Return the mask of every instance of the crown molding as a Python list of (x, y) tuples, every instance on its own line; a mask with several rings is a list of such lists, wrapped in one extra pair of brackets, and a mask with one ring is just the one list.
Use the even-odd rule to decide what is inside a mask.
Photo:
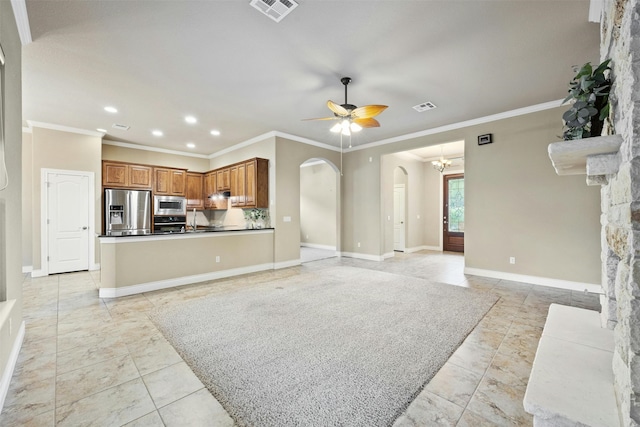
[(251, 145), (269, 138), (278, 137), (283, 138), (313, 146), (334, 151), (339, 152), (339, 148), (303, 137), (298, 136), (277, 131), (271, 131), (232, 146), (209, 155), (208, 158), (212, 159)]
[(70, 127), (66, 126), (35, 121), (27, 120), (27, 124), (29, 125), (29, 128), (33, 129), (34, 127), (47, 129), (65, 132), (85, 135), (98, 137), (102, 138), (105, 134), (105, 133), (77, 128)]
[(26, 0), (11, 0), (11, 4), (13, 9), (15, 19), (17, 26), (20, 39), (23, 46), (30, 44), (33, 40), (32, 39), (26, 5)]
[(444, 132), (496, 121), (560, 107), (563, 103), (562, 99), (534, 105), (479, 118), (443, 126), (413, 133), (365, 144), (343, 150), (345, 153), (355, 151), (366, 149), (389, 144)]
[(209, 159), (208, 155), (186, 152), (155, 147), (142, 145), (109, 140), (103, 139), (103, 145), (108, 145), (115, 146), (132, 149), (155, 152), (192, 157), (198, 158)]

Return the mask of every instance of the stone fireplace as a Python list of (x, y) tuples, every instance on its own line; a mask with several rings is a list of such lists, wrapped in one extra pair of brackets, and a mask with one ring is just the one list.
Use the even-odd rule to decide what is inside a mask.
[(590, 172), (587, 162), (587, 183), (601, 185), (602, 263), (602, 283), (604, 294), (602, 298), (602, 325), (614, 331), (614, 347), (613, 358), (614, 388), (622, 422), (626, 426), (640, 426), (640, 80), (640, 0), (604, 0), (603, 5), (600, 52), (602, 60), (610, 57), (614, 83), (610, 99), (613, 112), (613, 122), (604, 133), (620, 135), (620, 150), (600, 159), (606, 164), (603, 170)]

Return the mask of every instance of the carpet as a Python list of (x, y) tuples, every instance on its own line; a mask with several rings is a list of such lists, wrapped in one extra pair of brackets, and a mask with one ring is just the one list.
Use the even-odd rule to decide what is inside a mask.
[(160, 308), (151, 313), (151, 319), (210, 391), (240, 426), (389, 426), (401, 414), (497, 300), (494, 295), (417, 278), (347, 266), (336, 266), (265, 283), (253, 288), (248, 288), (177, 304), (170, 308)]

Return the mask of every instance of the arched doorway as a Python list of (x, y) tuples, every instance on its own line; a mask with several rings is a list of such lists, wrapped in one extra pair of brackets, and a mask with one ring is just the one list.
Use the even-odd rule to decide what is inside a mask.
[(334, 164), (324, 159), (312, 158), (303, 163), (300, 167), (300, 259), (302, 263), (339, 256), (339, 231), (340, 227), (339, 210), (340, 197), (339, 170)]

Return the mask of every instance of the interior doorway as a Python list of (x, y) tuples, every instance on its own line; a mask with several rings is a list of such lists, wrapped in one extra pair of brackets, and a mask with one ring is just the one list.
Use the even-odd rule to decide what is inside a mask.
[(407, 222), (406, 217), (408, 174), (404, 167), (396, 167), (394, 170), (394, 182), (393, 205), (393, 250), (397, 252), (406, 252), (406, 240)]
[(90, 236), (93, 231), (93, 172), (89, 172), (58, 170), (43, 170), (43, 199), (42, 265), (47, 274), (59, 273), (88, 270), (93, 252)]
[(443, 251), (464, 252), (464, 174), (450, 174), (443, 177)]
[(339, 169), (330, 162), (324, 159), (313, 158), (306, 161), (300, 167), (300, 259), (302, 263), (338, 256), (339, 238)]

